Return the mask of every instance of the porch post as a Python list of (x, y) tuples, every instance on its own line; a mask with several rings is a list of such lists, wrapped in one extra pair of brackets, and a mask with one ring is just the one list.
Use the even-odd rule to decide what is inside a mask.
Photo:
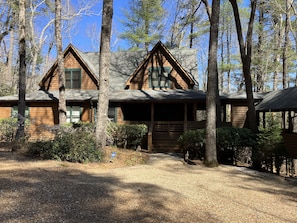
[(148, 135), (148, 151), (151, 152), (152, 152), (153, 146), (153, 141), (152, 137), (153, 133), (154, 119), (154, 105), (155, 104), (151, 103), (151, 115), (149, 128)]
[(187, 130), (187, 103), (184, 103), (184, 132), (188, 131)]
[(196, 116), (197, 109), (197, 104), (196, 101), (193, 105), (193, 113), (194, 121), (197, 121), (197, 114)]

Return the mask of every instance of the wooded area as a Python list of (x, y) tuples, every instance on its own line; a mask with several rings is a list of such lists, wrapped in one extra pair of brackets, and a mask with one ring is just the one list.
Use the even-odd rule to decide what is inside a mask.
[[(19, 97), (18, 114), (18, 133), (23, 137), (23, 131), (25, 112), (25, 94), (38, 88), (36, 83), (49, 68), (52, 62), (50, 58), (57, 56), (57, 62), (59, 81), (59, 122), (61, 126), (66, 121), (65, 77), (63, 61), (63, 45), (69, 35), (70, 40), (76, 28), (80, 26), (77, 18), (87, 15), (97, 15), (102, 14), (101, 24), (101, 30), (100, 51), (98, 57), (100, 63), (99, 84), (98, 119), (97, 137), (104, 142), (106, 125), (108, 102), (110, 40), (121, 39), (125, 41), (125, 46), (118, 46), (118, 50), (125, 49), (132, 50), (143, 49), (149, 52), (156, 43), (161, 40), (169, 49), (176, 48), (193, 48), (198, 49), (198, 72), (195, 77), (199, 82), (199, 89), (207, 92), (207, 122), (206, 129), (207, 133), (206, 160), (211, 164), (217, 165), (215, 150), (215, 145), (210, 144), (215, 140), (219, 103), (218, 97), (219, 93), (246, 92), (248, 111), (248, 126), (253, 132), (257, 132), (255, 107), (253, 92), (265, 92), (297, 85), (296, 56), (297, 47), (296, 10), (297, 5), (295, 0), (252, 0), (248, 1), (224, 0), (130, 0), (123, 10), (122, 27), (118, 32), (112, 32), (113, 0), (104, 0), (101, 10), (93, 12), (96, 0), (78, 3), (70, 0), (52, 2), (44, 0), (25, 0), (18, 3), (10, 0), (1, 1), (0, 23), (0, 46), (1, 54), (0, 69), (2, 77), (0, 96), (18, 93)], [(101, 146), (104, 150), (104, 143), (98, 142)], [(100, 36), (99, 32), (94, 35)]]
[[(189, 47), (199, 49), (198, 56), (199, 71), (198, 75), (201, 89), (206, 90), (207, 56), (208, 52), (209, 24), (209, 14), (211, 7), (207, 1), (193, 0), (173, 0), (135, 1), (128, 1), (127, 7), (123, 8), (123, 13), (126, 17), (122, 18), (124, 30), (113, 32), (113, 40), (119, 38), (127, 40), (128, 49), (143, 48), (149, 50), (158, 40), (162, 40), (170, 48), (178, 48)], [(290, 0), (258, 0), (255, 11), (255, 19), (254, 30), (252, 34), (252, 49), (253, 53), (251, 64), (252, 90), (262, 92), (296, 85), (296, 47), (297, 43), (296, 16), (296, 1)], [(53, 2), (42, 0), (26, 1), (26, 39), (27, 87), (29, 91), (37, 88), (37, 82), (51, 64), (53, 55), (56, 50), (54, 33), (55, 7)], [(244, 89), (244, 76), (241, 70), (240, 48), (238, 47), (235, 21), (231, 1), (220, 1), (221, 12), (220, 17), (218, 51), (218, 60), (219, 88), (220, 92), (236, 92)], [(1, 80), (1, 95), (17, 93), (18, 69), (18, 41), (19, 37), (18, 24), (19, 5), (13, 1), (7, 0), (1, 2), (0, 22), (0, 48), (2, 57), (0, 62)], [(62, 31), (63, 39), (69, 38), (79, 24), (78, 17), (85, 15), (100, 15), (99, 11), (94, 12), (92, 8), (96, 2), (92, 1), (85, 2), (81, 1), (76, 5), (72, 0), (62, 1), (63, 7), (62, 18)], [(243, 37), (246, 33), (251, 10), (250, 1), (236, 1), (239, 6), (239, 14), (241, 22)], [(94, 37), (86, 35), (86, 38), (92, 39)], [(120, 45), (117, 49), (124, 49)]]

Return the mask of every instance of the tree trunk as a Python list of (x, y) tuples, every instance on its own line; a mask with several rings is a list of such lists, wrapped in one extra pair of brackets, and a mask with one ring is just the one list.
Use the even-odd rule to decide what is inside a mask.
[(283, 72), (282, 85), (283, 89), (287, 88), (288, 86), (287, 75), (288, 77), (288, 53), (289, 35), (289, 12), (290, 4), (289, 0), (286, 0), (286, 6), (285, 23), (285, 32), (283, 50)]
[(210, 39), (209, 43), (208, 66), (208, 78), (207, 87), (206, 110), (207, 115), (206, 124), (206, 143), (205, 164), (208, 166), (217, 166), (218, 164), (217, 158), (216, 139), (216, 126), (217, 106), (218, 84), (217, 60), (218, 42), (219, 19), (220, 9), (220, 0), (212, 0), (212, 9), (210, 23)]
[(59, 103), (58, 107), (59, 113), (59, 125), (61, 126), (65, 124), (66, 122), (66, 109), (65, 88), (65, 77), (63, 55), (62, 45), (61, 24), (61, 17), (62, 7), (61, 0), (56, 0), (55, 3), (55, 17), (56, 15), (55, 22), (55, 34), (56, 38), (57, 58), (58, 66), (57, 71), (58, 69), (59, 85)]
[(263, 4), (264, 4), (263, 0), (260, 0), (259, 17), (258, 40), (257, 49), (257, 51), (258, 55), (257, 55), (259, 63), (256, 71), (256, 92), (263, 92), (264, 90), (264, 76), (265, 74), (263, 61), (264, 61), (263, 45), (264, 37), (264, 11)]
[(20, 0), (19, 3), (19, 81), (18, 86), (19, 84), (18, 106), (18, 115), (16, 136), (16, 140), (20, 140), (24, 138), (25, 134), (25, 115), (26, 103), (25, 99), (26, 91), (26, 46), (25, 31), (26, 19), (25, 15), (26, 7), (26, 1), (24, 0)]
[(246, 93), (247, 97), (248, 109), (248, 115), (247, 115), (249, 127), (253, 132), (257, 132), (256, 114), (255, 109), (252, 86), (251, 69), (250, 71), (251, 66), (252, 48), (252, 40), (253, 26), (255, 15), (257, 0), (253, 0), (251, 3), (251, 11), (247, 34), (246, 39), (246, 43), (244, 43), (241, 24), (238, 7), (237, 2), (236, 0), (229, 0), (232, 6), (234, 14), (235, 21), (237, 32), (237, 34), (239, 45), (243, 69), (243, 73), (245, 80)]
[(100, 44), (99, 67), (99, 90), (97, 111), (96, 136), (97, 147), (103, 152), (105, 151), (106, 141), (106, 132), (108, 115), (109, 95), (109, 78), (110, 56), (110, 43), (112, 22), (113, 10), (113, 0), (103, 0), (103, 11), (102, 20), (101, 37)]

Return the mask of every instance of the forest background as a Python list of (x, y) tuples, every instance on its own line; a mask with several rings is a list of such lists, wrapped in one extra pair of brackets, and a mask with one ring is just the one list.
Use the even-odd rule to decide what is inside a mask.
[[(160, 40), (169, 48), (193, 48), (197, 49), (198, 72), (196, 77), (199, 82), (199, 89), (206, 90), (207, 82), (207, 67), (209, 36), (209, 19), (205, 5), (201, 0), (129, 0), (123, 1), (115, 0), (111, 47), (112, 51), (141, 49), (150, 50), (155, 43)], [(262, 92), (295, 86), (297, 78), (296, 60), (297, 40), (297, 29), (296, 10), (297, 4), (296, 0), (258, 0), (253, 36), (253, 53), (251, 71), (253, 83), (253, 91)], [(55, 32), (54, 22), (55, 18), (54, 1), (42, 0), (27, 0), (26, 5), (27, 77), (27, 92), (38, 89), (38, 83), (43, 75), (49, 68), (57, 56), (55, 46)], [(81, 1), (73, 0), (64, 0), (62, 17), (63, 49), (71, 43), (83, 51), (99, 51), (100, 42), (101, 14), (102, 0)], [(243, 91), (245, 86), (232, 7), (228, 0), (221, 0), (221, 5), (219, 33), (218, 58), (219, 89), (221, 93), (230, 93)], [(18, 84), (18, 8), (17, 1), (9, 0), (0, 0), (0, 50), (1, 54), (0, 61), (0, 95), (8, 95), (17, 93)], [(239, 1), (240, 17), (244, 33), (246, 32), (251, 9), (249, 0)], [(145, 7), (138, 2), (148, 2)]]

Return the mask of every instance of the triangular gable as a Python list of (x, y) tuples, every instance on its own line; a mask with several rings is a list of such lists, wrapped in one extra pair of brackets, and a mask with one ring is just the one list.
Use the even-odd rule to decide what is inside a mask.
[(150, 52), (142, 62), (139, 66), (133, 73), (127, 81), (126, 84), (126, 86), (128, 86), (132, 83), (131, 82), (144, 67), (145, 65), (149, 63), (149, 61), (157, 52), (161, 52), (162, 54), (171, 65), (173, 67), (177, 70), (177, 71), (183, 78), (187, 83), (189, 85), (193, 86), (195, 85), (195, 81), (193, 79), (181, 65), (174, 57), (161, 41), (159, 41)]
[[(99, 80), (98, 79), (95, 72), (96, 69), (93, 66), (83, 54), (82, 52), (81, 52), (77, 49), (71, 44), (69, 44), (63, 53), (64, 57), (65, 58), (68, 53), (72, 53), (75, 58), (77, 58), (78, 61), (81, 65), (86, 71), (92, 80), (93, 80), (97, 87), (98, 87)], [(39, 85), (42, 89), (47, 81), (51, 78), (54, 72), (57, 68), (58, 64), (57, 59), (39, 83)], [(44, 89), (47, 90), (49, 89)]]

